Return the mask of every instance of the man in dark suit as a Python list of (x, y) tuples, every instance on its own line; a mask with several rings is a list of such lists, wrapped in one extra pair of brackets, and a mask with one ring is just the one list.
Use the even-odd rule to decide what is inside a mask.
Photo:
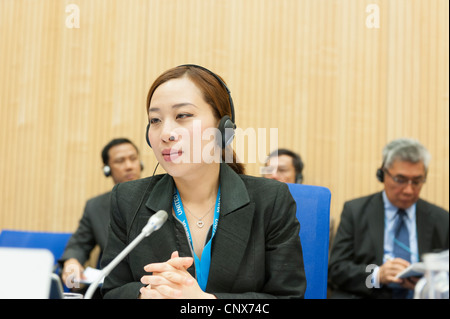
[(329, 264), (329, 281), (333, 290), (332, 298), (411, 298), (418, 277), (400, 279), (395, 276), (413, 263), (420, 261), (424, 253), (449, 249), (449, 213), (443, 209), (419, 198), (420, 191), (426, 180), (430, 156), (426, 148), (414, 139), (401, 138), (390, 142), (383, 150), (383, 165), (377, 172), (377, 178), (384, 183), (384, 191), (346, 202), (341, 216), (341, 220), (332, 249)]
[[(59, 261), (63, 268), (62, 273), (63, 282), (70, 288), (79, 286), (80, 279), (84, 279), (84, 265), (89, 258), (92, 251), (97, 244), (100, 248), (100, 254), (106, 245), (109, 221), (111, 192), (106, 193), (90, 199), (86, 203), (83, 215), (75, 232), (69, 240), (62, 257)], [(101, 154), (104, 166), (103, 171), (106, 177), (112, 176), (114, 184), (139, 179), (143, 166), (139, 158), (139, 152), (137, 148), (129, 139), (123, 138), (118, 138), (110, 141), (103, 149)]]

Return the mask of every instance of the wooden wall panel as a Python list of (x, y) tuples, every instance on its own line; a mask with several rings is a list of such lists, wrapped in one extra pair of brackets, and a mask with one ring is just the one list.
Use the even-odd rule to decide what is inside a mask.
[[(268, 138), (270, 128), (278, 128), (278, 145), (299, 151), (305, 163), (305, 183), (330, 187), (332, 194), (331, 214), (338, 220), (344, 201), (380, 190), (383, 186), (375, 180), (375, 171), (381, 163), (381, 149), (388, 141), (403, 136), (417, 137), (428, 147), (432, 155), (429, 178), (422, 192), (423, 198), (449, 209), (449, 45), (449, 5), (447, 0), (174, 0), (45, 0), (0, 0), (0, 147), (0, 228), (70, 231), (75, 229), (86, 199), (111, 189), (113, 183), (101, 174), (100, 150), (112, 137), (125, 136), (131, 138), (140, 148), (145, 167), (144, 176), (152, 174), (156, 161), (144, 138), (146, 121), (145, 102), (147, 91), (153, 80), (166, 69), (184, 63), (202, 64), (223, 76), (232, 91), (239, 128), (265, 128)], [(380, 9), (380, 28), (368, 28), (366, 7), (373, 3)], [(69, 4), (76, 4), (80, 11), (80, 28), (68, 28), (66, 24)], [(259, 175), (261, 162), (246, 164), (249, 175)], [(246, 150), (240, 156), (247, 162), (250, 154)]]

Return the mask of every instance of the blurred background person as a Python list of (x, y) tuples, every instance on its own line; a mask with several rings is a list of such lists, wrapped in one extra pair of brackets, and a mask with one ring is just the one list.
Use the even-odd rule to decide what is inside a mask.
[[(86, 203), (84, 212), (77, 229), (71, 237), (59, 262), (62, 267), (62, 280), (69, 288), (74, 287), (79, 287), (79, 281), (87, 278), (83, 275), (85, 263), (89, 260), (92, 250), (98, 245), (100, 249), (100, 253), (99, 260), (106, 245), (108, 228), (110, 217), (110, 203), (111, 191), (90, 199)], [(106, 177), (111, 177), (114, 184), (135, 180), (140, 178), (143, 167), (139, 154), (138, 148), (127, 138), (115, 138), (105, 145), (101, 153), (103, 164), (103, 172)]]
[(431, 156), (426, 148), (416, 140), (408, 138), (400, 138), (388, 143), (383, 150), (383, 162), (376, 175), (379, 181), (384, 184), (384, 191), (345, 202), (340, 223), (331, 252), (329, 266), (329, 279), (333, 293), (332, 298), (391, 298), (396, 299), (411, 298), (418, 279), (417, 277), (400, 279), (395, 276), (413, 263), (419, 262), (423, 253), (449, 249), (449, 212), (418, 197), (426, 180)]
[(263, 177), (277, 180), (282, 182), (289, 183), (296, 183), (301, 184), (303, 181), (303, 171), (304, 165), (300, 155), (290, 150), (286, 149), (277, 149), (269, 154), (263, 169)]

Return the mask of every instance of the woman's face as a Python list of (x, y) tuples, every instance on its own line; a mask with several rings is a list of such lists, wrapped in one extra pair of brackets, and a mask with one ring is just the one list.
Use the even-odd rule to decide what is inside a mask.
[(214, 117), (212, 107), (204, 101), (202, 91), (187, 77), (170, 80), (160, 85), (154, 92), (151, 99), (148, 114), (150, 123), (149, 138), (153, 150), (158, 161), (170, 176), (179, 177), (193, 173), (212, 159), (211, 152), (215, 157), (220, 156), (220, 152), (210, 151), (215, 144), (214, 134), (209, 134), (216, 131), (218, 120)]

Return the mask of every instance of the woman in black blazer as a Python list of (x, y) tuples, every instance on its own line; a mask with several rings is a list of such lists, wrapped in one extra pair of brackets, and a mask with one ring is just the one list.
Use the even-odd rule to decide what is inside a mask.
[(300, 226), (296, 217), (296, 204), (285, 184), (264, 178), (246, 176), (242, 165), (236, 162), (235, 154), (228, 145), (234, 136), (234, 112), (233, 103), (227, 87), (220, 77), (205, 68), (194, 65), (184, 65), (166, 71), (154, 82), (148, 94), (147, 107), (149, 122), (147, 129), (147, 142), (152, 148), (158, 161), (167, 173), (115, 186), (112, 192), (111, 211), (111, 221), (107, 245), (103, 255), (102, 266), (106, 265), (139, 234), (151, 215), (162, 209), (169, 213), (169, 218), (161, 228), (145, 239), (106, 277), (102, 290), (105, 298), (269, 298), (274, 297), (303, 298), (306, 286), (299, 232)]

